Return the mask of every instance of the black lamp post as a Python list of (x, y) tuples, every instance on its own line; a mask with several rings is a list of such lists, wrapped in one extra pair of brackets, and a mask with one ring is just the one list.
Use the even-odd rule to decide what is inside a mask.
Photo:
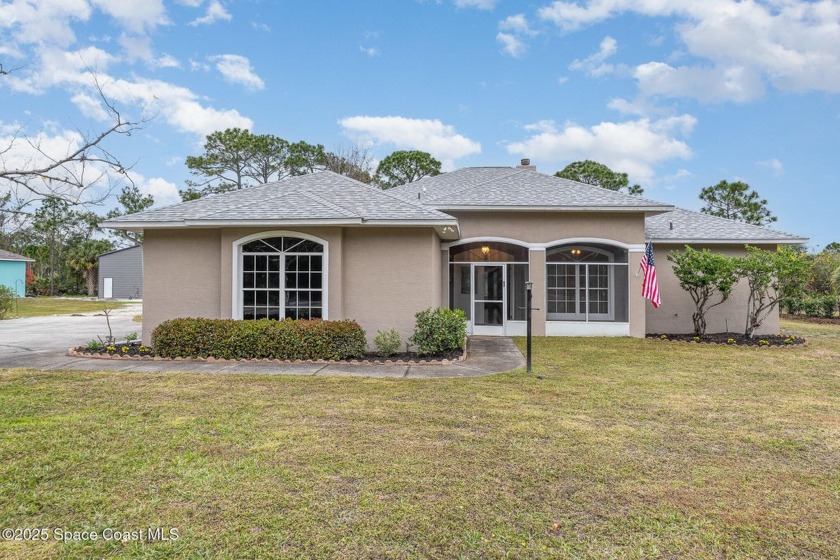
[(527, 335), (527, 345), (526, 368), (527, 373), (532, 373), (532, 294), (533, 282), (528, 281), (525, 283), (527, 292), (526, 303), (526, 313)]

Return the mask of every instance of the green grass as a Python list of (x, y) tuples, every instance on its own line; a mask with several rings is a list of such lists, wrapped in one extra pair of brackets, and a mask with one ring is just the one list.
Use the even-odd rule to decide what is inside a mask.
[(517, 372), (475, 379), (419, 380), (226, 375), (3, 371), (0, 379), (0, 527), (43, 527), (88, 530), (178, 527), (180, 539), (161, 543), (0, 543), (0, 558), (120, 557), (553, 558), (840, 558), (840, 327), (787, 322), (782, 327), (812, 337), (809, 346), (769, 349), (702, 345), (634, 339), (535, 339), (534, 375)]
[(17, 307), (13, 307), (9, 318), (16, 318), (81, 313), (101, 312), (106, 306), (110, 309), (118, 309), (126, 306), (130, 302), (108, 302), (79, 298), (41, 297), (31, 298), (19, 298), (16, 303)]

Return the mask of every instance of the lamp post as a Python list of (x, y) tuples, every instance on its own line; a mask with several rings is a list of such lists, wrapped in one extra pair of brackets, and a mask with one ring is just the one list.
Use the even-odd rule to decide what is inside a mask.
[(527, 345), (526, 368), (527, 373), (532, 373), (532, 294), (533, 282), (527, 281), (525, 284), (527, 293), (526, 302), (526, 313), (527, 335)]

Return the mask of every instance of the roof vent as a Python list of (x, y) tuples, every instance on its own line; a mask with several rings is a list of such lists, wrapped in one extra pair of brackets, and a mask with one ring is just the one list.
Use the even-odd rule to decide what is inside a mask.
[(516, 167), (518, 168), (516, 169), (525, 169), (529, 170), (536, 171), (536, 166), (531, 165), (530, 159), (528, 158), (524, 158), (520, 160), (520, 165)]
[(669, 230), (673, 230), (673, 222), (669, 222)]

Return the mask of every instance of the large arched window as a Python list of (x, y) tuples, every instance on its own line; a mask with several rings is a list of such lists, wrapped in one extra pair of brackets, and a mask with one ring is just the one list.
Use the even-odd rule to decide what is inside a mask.
[(240, 244), (241, 267), (239, 288), (240, 292), (241, 318), (246, 319), (312, 319), (324, 317), (324, 245), (314, 240), (286, 235), (254, 239)]
[(603, 245), (575, 245), (560, 245), (549, 249), (546, 254), (547, 268), (547, 320), (552, 321), (627, 321), (627, 252), (619, 248)]

